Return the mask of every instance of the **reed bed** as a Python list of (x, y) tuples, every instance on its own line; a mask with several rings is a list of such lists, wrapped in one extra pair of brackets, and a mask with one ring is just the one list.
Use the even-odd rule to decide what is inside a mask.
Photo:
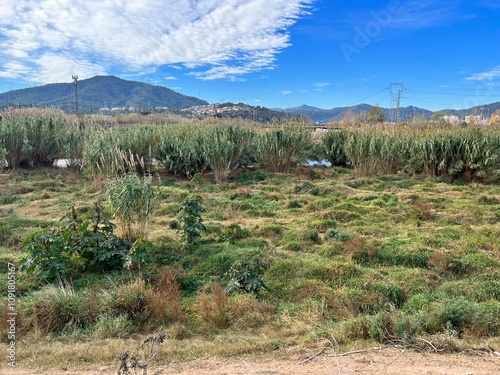
[[(156, 165), (161, 165), (171, 174), (189, 177), (208, 171), (213, 172), (216, 182), (224, 183), (232, 171), (249, 164), (268, 168), (277, 173), (289, 173), (291, 168), (310, 160), (328, 159), (335, 166), (351, 166), (357, 174), (366, 176), (402, 172), (459, 178), (469, 181), (498, 176), (500, 168), (500, 132), (498, 126), (461, 128), (440, 122), (426, 121), (416, 124), (391, 124), (344, 126), (329, 130), (320, 137), (314, 137), (311, 128), (300, 122), (260, 125), (247, 120), (227, 119), (182, 120), (175, 116), (144, 116), (140, 115), (118, 118), (95, 115), (78, 117), (66, 115), (61, 111), (50, 109), (14, 109), (0, 113), (0, 157), (9, 168), (51, 165), (57, 159), (65, 159), (80, 165), (92, 176), (109, 177), (134, 171), (144, 176)], [(151, 120), (154, 124), (118, 125), (132, 121), (146, 121)], [(184, 123), (172, 123), (178, 120)]]
[(82, 134), (78, 127), (69, 124), (66, 115), (61, 111), (53, 109), (11, 109), (0, 114), (0, 153), (9, 168), (52, 165), (56, 159), (63, 159), (74, 160), (80, 157)]
[(340, 129), (328, 131), (323, 138), (323, 151), (326, 158), (337, 166), (344, 162), (351, 163), (357, 174), (367, 176), (385, 173), (407, 172), (413, 174), (418, 174), (422, 173), (431, 176), (445, 176), (453, 178), (461, 178), (468, 181), (497, 176), (500, 171), (500, 132), (495, 129), (475, 127), (471, 128), (443, 127), (436, 128), (428, 125), (421, 127), (389, 127), (354, 129)]

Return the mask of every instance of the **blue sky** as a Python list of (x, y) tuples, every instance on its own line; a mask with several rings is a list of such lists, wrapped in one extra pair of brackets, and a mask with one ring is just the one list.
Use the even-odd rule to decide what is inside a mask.
[[(402, 106), (413, 105), (430, 109), (463, 108), (500, 101), (500, 0), (494, 0), (422, 0), (346, 1), (324, 0), (2, 0), (0, 4), (0, 92), (57, 82), (71, 82), (71, 74), (77, 74), (82, 79), (105, 74), (165, 86), (187, 95), (198, 96), (211, 102), (233, 101), (269, 107), (291, 107), (303, 104), (324, 108), (353, 105), (364, 102), (388, 107), (391, 103), (389, 87), (391, 83), (404, 83)], [(392, 91), (397, 92), (403, 86), (395, 85)]]

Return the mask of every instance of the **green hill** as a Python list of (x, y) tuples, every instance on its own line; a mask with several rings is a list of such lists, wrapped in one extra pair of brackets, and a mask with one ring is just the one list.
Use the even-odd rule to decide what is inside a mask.
[[(78, 94), (79, 110), (85, 113), (96, 112), (99, 108), (124, 107), (151, 108), (158, 107), (181, 108), (209, 104), (205, 101), (194, 97), (183, 95), (165, 87), (153, 85), (141, 82), (124, 80), (114, 76), (96, 76), (78, 82)], [(25, 106), (36, 106), (40, 107), (47, 106), (60, 108), (68, 112), (74, 112), (74, 85), (70, 83), (55, 83), (36, 87), (10, 91), (0, 94), (0, 107), (5, 107), (11, 104)]]

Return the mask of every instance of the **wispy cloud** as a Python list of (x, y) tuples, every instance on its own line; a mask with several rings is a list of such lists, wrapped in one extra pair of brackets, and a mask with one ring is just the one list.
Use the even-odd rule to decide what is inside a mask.
[(330, 83), (325, 82), (321, 82), (319, 83), (315, 83), (311, 86), (318, 88), (324, 88), (330, 85)]
[(410, 0), (402, 3), (397, 9), (388, 25), (388, 28), (408, 30), (412, 30), (438, 26), (454, 22), (458, 16), (456, 13), (461, 1), (451, 2), (448, 0)]
[(500, 65), (498, 65), (490, 70), (485, 72), (476, 73), (466, 78), (466, 80), (473, 81), (477, 81), (492, 80), (496, 78), (500, 78)]
[(463, 16), (460, 11), (460, 1), (453, 2), (448, 0), (404, 0), (400, 1), (388, 1), (385, 7), (370, 8), (346, 14), (344, 18), (341, 22), (352, 27), (356, 27), (365, 32), (377, 34), (378, 39), (391, 36), (381, 34), (382, 29), (386, 31), (408, 32), (452, 23), (467, 16)]
[(165, 77), (165, 80), (176, 80), (178, 79), (174, 76), (169, 76)]
[(305, 14), (314, 0), (145, 0), (141, 1), (131, 0), (2, 0), (0, 7), (0, 75), (4, 77), (16, 77), (27, 81), (43, 83), (68, 80), (68, 72), (77, 72), (82, 78), (108, 72), (114, 67), (126, 72), (137, 72), (166, 65), (188, 69), (193, 76), (202, 79), (234, 78), (253, 72), (274, 68), (277, 53), (290, 45), (289, 27), (300, 17)]
[(497, 0), (483, 0), (479, 3), (483, 6), (487, 8), (496, 9), (500, 9), (500, 2), (499, 4)]
[(292, 94), (294, 92), (290, 90), (284, 90), (279, 92), (280, 94), (285, 96), (288, 95)]

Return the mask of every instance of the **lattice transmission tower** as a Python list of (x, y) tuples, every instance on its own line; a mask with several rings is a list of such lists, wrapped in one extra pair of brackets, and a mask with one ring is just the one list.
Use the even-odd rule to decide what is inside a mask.
[[(400, 123), (400, 114), (401, 102), (403, 98), (403, 95), (406, 90), (404, 83), (392, 82), (387, 89), (390, 91), (391, 97), (391, 104), (390, 117), (391, 117), (390, 121), (394, 123)], [(396, 88), (398, 88), (397, 90), (396, 92)]]

